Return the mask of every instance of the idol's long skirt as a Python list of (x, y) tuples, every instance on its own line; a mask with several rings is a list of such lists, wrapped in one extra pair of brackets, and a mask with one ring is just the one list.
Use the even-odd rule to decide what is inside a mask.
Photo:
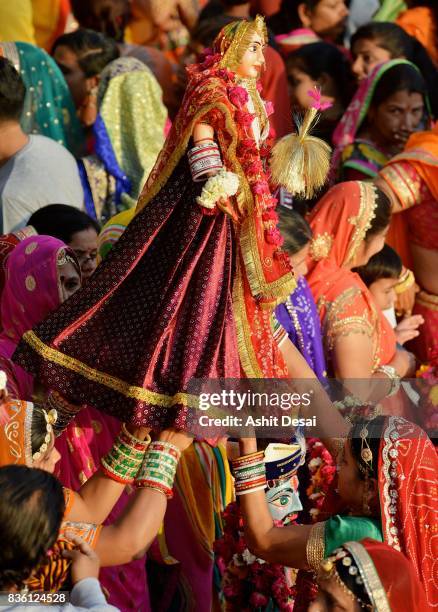
[(88, 283), (21, 341), (13, 358), (47, 387), (59, 391), (70, 403), (91, 405), (122, 420), (154, 428), (169, 426), (186, 427), (191, 398), (189, 384), (192, 378), (239, 378), (240, 370), (232, 298), (236, 254), (232, 222), (225, 214), (205, 215), (195, 200), (202, 186), (192, 182), (186, 157), (183, 157), (164, 187), (133, 220)]

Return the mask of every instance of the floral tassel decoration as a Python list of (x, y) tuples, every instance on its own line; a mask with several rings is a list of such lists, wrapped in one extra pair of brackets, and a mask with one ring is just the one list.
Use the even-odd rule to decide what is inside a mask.
[(310, 131), (317, 121), (320, 112), (330, 107), (331, 103), (321, 101), (321, 92), (315, 88), (307, 93), (314, 101), (312, 107), (307, 110), (301, 125), (297, 125), (298, 133), (290, 134), (279, 140), (272, 150), (270, 164), (273, 183), (284, 187), (293, 195), (299, 195), (309, 199), (324, 185), (329, 171), (331, 149), (327, 143), (320, 139), (310, 135)]

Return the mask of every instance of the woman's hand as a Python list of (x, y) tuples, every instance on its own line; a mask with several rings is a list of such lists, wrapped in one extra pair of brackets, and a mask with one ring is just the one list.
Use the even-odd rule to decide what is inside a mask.
[(192, 444), (193, 440), (193, 435), (187, 432), (180, 430), (170, 428), (162, 431), (159, 435), (158, 440), (164, 442), (168, 442), (174, 445), (182, 452), (188, 448)]
[(406, 317), (396, 326), (395, 331), (397, 342), (402, 345), (410, 340), (411, 340), (419, 335), (418, 327), (424, 323), (424, 318), (420, 315), (415, 315)]
[(250, 438), (240, 438), (239, 441), (240, 456), (251, 454), (255, 452), (257, 452), (257, 440), (254, 436)]
[(414, 306), (416, 293), (420, 292), (419, 291), (419, 287), (415, 282), (413, 285), (401, 293), (397, 295), (397, 299), (395, 303), (395, 311), (398, 316), (403, 315), (410, 316), (412, 312)]
[(150, 428), (141, 427), (137, 427), (133, 425), (129, 424), (125, 424), (126, 428), (129, 433), (138, 439), (143, 441), (147, 439), (151, 430)]
[(98, 578), (100, 566), (100, 561), (98, 556), (90, 546), (81, 538), (75, 535), (66, 533), (66, 537), (77, 547), (73, 550), (64, 550), (62, 554), (64, 558), (70, 559), (72, 562), (71, 571), (72, 581), (74, 585), (85, 578)]

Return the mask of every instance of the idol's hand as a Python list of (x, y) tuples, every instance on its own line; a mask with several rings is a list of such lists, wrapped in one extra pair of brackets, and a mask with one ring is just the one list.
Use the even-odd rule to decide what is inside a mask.
[(188, 448), (192, 444), (193, 440), (193, 435), (187, 432), (180, 430), (170, 428), (162, 431), (159, 435), (158, 440), (164, 442), (168, 442), (176, 446), (182, 452)]

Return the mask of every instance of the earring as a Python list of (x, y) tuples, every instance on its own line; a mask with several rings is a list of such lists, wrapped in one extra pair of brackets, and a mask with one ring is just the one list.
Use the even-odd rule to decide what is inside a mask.
[(86, 98), (84, 102), (81, 106), (79, 115), (81, 123), (85, 126), (88, 127), (94, 124), (97, 114), (97, 95), (98, 87), (94, 86), (89, 90)]

